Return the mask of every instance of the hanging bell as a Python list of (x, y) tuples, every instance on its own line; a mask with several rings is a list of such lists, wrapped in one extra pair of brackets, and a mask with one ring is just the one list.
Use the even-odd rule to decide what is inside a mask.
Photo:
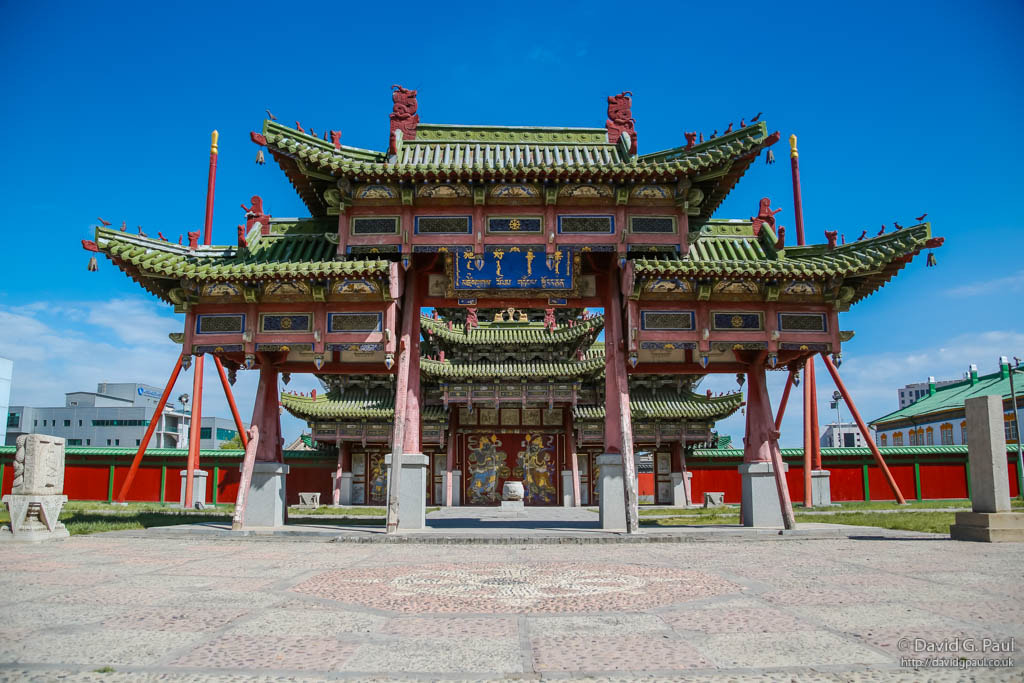
[(832, 359), (834, 364), (837, 368), (841, 366), (842, 362), (842, 355), (843, 354), (839, 353), (832, 354)]
[(394, 365), (394, 355), (389, 353), (390, 354), (386, 354), (385, 360), (384, 362), (387, 369), (390, 370)]
[(281, 378), (283, 383), (286, 385), (289, 384), (291, 377), (291, 373), (289, 372), (282, 372)]
[(770, 367), (775, 368), (778, 361), (778, 357), (776, 353), (773, 352), (768, 354), (767, 360)]
[(638, 362), (638, 355), (635, 351), (629, 354), (629, 362), (632, 367), (636, 369)]
[(745, 382), (745, 374), (741, 372), (737, 373), (736, 374), (736, 380), (738, 385), (742, 387)]
[(323, 368), (324, 362), (324, 358), (323, 354), (316, 354), (314, 357), (314, 365), (318, 371)]
[(255, 161), (257, 165), (265, 165), (265, 159), (264, 154), (261, 148), (257, 153), (256, 159)]
[(933, 267), (937, 265), (937, 261), (935, 256), (933, 252), (929, 251), (926, 258), (926, 267)]
[(798, 387), (800, 383), (800, 377), (799, 372), (794, 372), (793, 375), (793, 386)]
[(700, 358), (700, 363), (703, 368), (707, 368), (710, 360), (709, 355), (710, 354), (706, 353), (701, 353)]
[(182, 359), (182, 369), (187, 370), (191, 368), (192, 362), (192, 356), (189, 354), (183, 354)]
[(96, 256), (91, 256), (88, 262), (87, 269), (90, 272), (96, 272), (98, 269), (98, 262)]
[(236, 382), (237, 376), (237, 369), (233, 367), (229, 368), (227, 373), (229, 384), (233, 386)]
[(252, 354), (246, 354), (245, 356), (244, 363), (247, 370), (251, 370), (255, 364), (255, 356)]
[(775, 163), (775, 158), (772, 150), (768, 148), (766, 155), (766, 164), (771, 165)]

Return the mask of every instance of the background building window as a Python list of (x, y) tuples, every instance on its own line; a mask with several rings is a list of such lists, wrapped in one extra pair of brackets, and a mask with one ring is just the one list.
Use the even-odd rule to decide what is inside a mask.
[(934, 432), (933, 428), (929, 427), (926, 432), (926, 441), (927, 445), (934, 445)]
[(63, 422), (63, 425), (66, 427), (70, 427), (71, 425), (71, 420), (67, 419), (66, 418)]
[(897, 432), (893, 434), (893, 446), (903, 446), (903, 436), (902, 432)]
[(67, 441), (67, 445), (72, 446), (81, 446), (82, 444), (82, 440), (80, 439), (68, 439)]
[(7, 427), (11, 428), (15, 428), (19, 427), (20, 423), (20, 413), (8, 413)]
[(204, 428), (200, 427), (200, 439), (205, 439), (207, 440), (211, 438), (211, 428)]
[(887, 444), (887, 436), (886, 434), (882, 434), (880, 438), (880, 442), (881, 446), (886, 446)]
[(952, 425), (946, 424), (941, 426), (940, 431), (941, 441), (942, 445), (953, 445), (953, 432)]

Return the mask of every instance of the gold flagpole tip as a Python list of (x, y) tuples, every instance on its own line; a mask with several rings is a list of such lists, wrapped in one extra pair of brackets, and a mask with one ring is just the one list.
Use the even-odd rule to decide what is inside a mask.
[(218, 149), (218, 143), (219, 133), (216, 129), (211, 134), (211, 153), (217, 153)]
[(789, 140), (790, 145), (791, 149), (791, 157), (795, 158), (798, 157), (797, 142), (797, 137), (795, 134), (791, 134)]

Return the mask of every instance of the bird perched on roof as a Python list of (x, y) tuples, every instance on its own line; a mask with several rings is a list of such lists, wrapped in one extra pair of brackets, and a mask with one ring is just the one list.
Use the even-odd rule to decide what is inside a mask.
[(762, 114), (763, 113), (759, 111), (751, 120), (751, 123), (758, 121)]
[(923, 221), (927, 216), (929, 214), (925, 213), (915, 218), (917, 219), (914, 220), (917, 220), (919, 222)]
[(733, 128), (733, 124), (731, 121), (727, 128), (724, 132), (723, 134), (726, 134), (731, 132)]
[(865, 229), (858, 238), (857, 241), (863, 240), (866, 236), (867, 232), (867, 230)]
[(277, 119), (270, 111), (269, 109), (265, 109), (265, 111), (269, 119), (273, 121), (276, 121)]
[(902, 228), (904, 227), (901, 225), (896, 221), (894, 221), (893, 225), (896, 231), (903, 229)]
[(885, 224), (882, 224), (880, 231), (877, 233), (879, 236), (885, 233), (886, 229), (886, 228)]
[(101, 218), (97, 217), (97, 220), (100, 222), (103, 227), (107, 227), (111, 225), (111, 223)]

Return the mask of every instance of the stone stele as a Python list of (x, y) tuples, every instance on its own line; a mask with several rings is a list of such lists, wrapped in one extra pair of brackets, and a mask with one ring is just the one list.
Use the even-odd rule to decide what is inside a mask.
[(3, 497), (11, 518), (10, 526), (0, 531), (0, 539), (24, 541), (39, 541), (66, 538), (69, 534), (66, 528), (59, 521), (59, 514), (68, 497), (62, 494), (64, 477), (65, 443), (63, 438), (39, 434), (27, 434), (17, 438), (12, 493)]

